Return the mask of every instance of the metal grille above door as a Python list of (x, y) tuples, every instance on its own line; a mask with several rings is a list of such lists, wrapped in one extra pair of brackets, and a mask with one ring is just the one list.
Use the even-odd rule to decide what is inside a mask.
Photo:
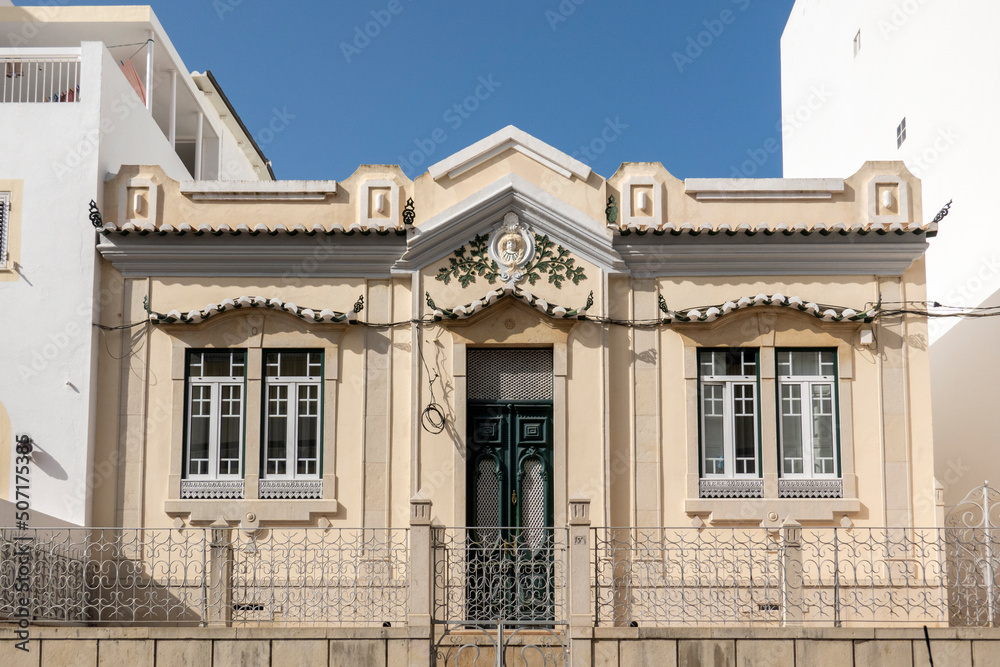
[(553, 399), (553, 362), (551, 349), (514, 349), (495, 348), (491, 349), (468, 349), (467, 365), (468, 400), (477, 401), (548, 401)]

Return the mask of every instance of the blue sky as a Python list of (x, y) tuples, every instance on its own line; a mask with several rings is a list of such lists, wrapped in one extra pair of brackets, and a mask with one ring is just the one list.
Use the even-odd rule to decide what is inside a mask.
[[(309, 0), (152, 0), (152, 7), (190, 70), (211, 70), (272, 163), (279, 179), (345, 179), (361, 163), (400, 163), (412, 178), (434, 163), (510, 123), (577, 157), (608, 178), (623, 161), (660, 161), (677, 177), (781, 176), (780, 150), (768, 153), (780, 142), (780, 88), (779, 39), (794, 0), (660, 0), (655, 2), (592, 0), (512, 0), (496, 1), (364, 0), (324, 2)], [(288, 123), (278, 134), (264, 131), (277, 115)], [(53, 4), (53, 0), (14, 0), (17, 5)], [(134, 4), (68, 0), (59, 4)]]

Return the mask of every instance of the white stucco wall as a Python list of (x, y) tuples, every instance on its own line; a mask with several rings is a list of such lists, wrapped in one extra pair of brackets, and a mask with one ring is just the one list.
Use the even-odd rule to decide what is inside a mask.
[[(994, 34), (1000, 19), (1000, 4), (989, 0), (797, 0), (782, 38), (782, 100), (785, 177), (804, 177), (850, 172), (867, 159), (900, 159), (922, 180), (924, 217), (930, 219), (948, 200), (955, 199), (950, 215), (943, 222), (927, 253), (928, 299), (942, 304), (965, 307), (996, 303), (1000, 282), (1000, 232), (992, 203), (994, 164), (1000, 145), (1000, 134), (993, 132), (995, 109), (1000, 98), (1000, 75), (991, 64), (1000, 60), (1000, 44)], [(1000, 482), (1000, 456), (996, 455), (996, 393), (991, 380), (1000, 370), (1000, 361), (990, 352), (1000, 336), (1000, 318), (965, 320), (950, 318), (929, 321), (932, 372), (936, 478), (944, 485), (946, 506), (956, 504), (970, 488), (986, 480)], [(905, 116), (907, 139), (897, 150), (895, 130)], [(861, 49), (855, 57), (853, 41), (861, 30)]]
[(95, 266), (94, 231), (87, 217), (87, 203), (97, 195), (98, 151), (91, 130), (99, 126), (102, 60), (94, 57), (94, 49), (86, 49), (82, 62), (80, 103), (0, 105), (0, 136), (4, 137), (3, 159), (0, 163), (0, 179), (22, 179), (24, 200), (11, 202), (21, 210), (21, 237), (19, 279), (0, 283), (0, 302), (4, 315), (0, 320), (0, 340), (4, 340), (6, 358), (14, 361), (0, 377), (0, 399), (9, 414), (12, 435), (29, 434), (38, 446), (30, 476), (32, 509), (74, 523), (86, 523), (88, 498), (86, 483), (92, 439), (90, 435), (90, 407), (95, 337), (91, 313)]
[(231, 131), (220, 122), (218, 130), (221, 134), (222, 155), (220, 160), (221, 170), (214, 176), (220, 180), (269, 180), (266, 172), (256, 172)]
[[(996, 105), (1000, 98), (1000, 78), (994, 68), (977, 65), (1000, 60), (1000, 44), (995, 37), (995, 27), (1000, 20), (1000, 3), (984, 0), (949, 2), (937, 0), (797, 0), (782, 38), (782, 100), (785, 177), (805, 177), (852, 172), (865, 160), (902, 160), (923, 181), (925, 217), (930, 218), (951, 198), (956, 202), (927, 254), (929, 298), (946, 305), (977, 306), (1000, 287), (1000, 228), (992, 221), (991, 172), (1000, 143), (1000, 134), (992, 131)], [(931, 322), (931, 341), (938, 339), (956, 320)], [(907, 139), (897, 150), (895, 129), (905, 116)], [(861, 30), (861, 49), (855, 58), (852, 40)]]
[(173, 178), (180, 180), (192, 178), (162, 132), (130, 85), (109, 53), (100, 43), (84, 43), (84, 48), (100, 57), (106, 74), (102, 77), (100, 141), (100, 165), (102, 182), (106, 174), (116, 175), (122, 165), (153, 164), (162, 166), (165, 172)]
[(97, 346), (118, 343), (96, 329), (101, 308), (120, 308), (120, 295), (99, 293), (95, 253), (95, 231), (88, 218), (88, 205), (92, 198), (112, 220), (118, 203), (102, 201), (104, 177), (117, 172), (122, 164), (159, 164), (176, 179), (191, 177), (102, 44), (93, 42), (81, 45), (81, 101), (74, 104), (0, 104), (0, 135), (3, 139), (0, 179), (23, 181), (23, 200), (12, 202), (21, 216), (21, 236), (18, 279), (0, 283), (0, 340), (4, 341), (6, 358), (15, 360), (0, 377), (0, 400), (9, 415), (12, 439), (21, 433), (30, 435), (38, 447), (31, 473), (31, 510), (76, 524), (89, 524), (92, 485), (90, 470), (94, 445), (95, 357)]

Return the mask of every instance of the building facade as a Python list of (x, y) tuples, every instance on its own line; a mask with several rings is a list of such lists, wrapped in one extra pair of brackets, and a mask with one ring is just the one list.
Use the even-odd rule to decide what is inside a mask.
[[(1000, 239), (993, 224), (988, 182), (998, 139), (982, 129), (1000, 89), (995, 77), (981, 75), (970, 63), (995, 61), (998, 53), (990, 28), (1000, 16), (1000, 7), (990, 2), (937, 3), (924, 1), (796, 0), (782, 38), (782, 125), (784, 174), (792, 178), (850, 172), (867, 159), (900, 160), (923, 182), (924, 205), (929, 217), (954, 199), (954, 204), (927, 256), (928, 301), (949, 307), (936, 312), (955, 314), (970, 308), (992, 308), (1000, 303), (996, 252)], [(991, 350), (999, 329), (996, 318), (937, 317), (929, 321), (936, 449), (936, 476), (943, 485), (946, 505), (955, 506), (970, 489), (1000, 477), (1000, 459), (992, 454), (996, 429), (995, 392), (978, 382), (1000, 363)]]
[(99, 360), (96, 463), (117, 461), (116, 482), (95, 491), (98, 524), (134, 526), (399, 526), (407, 523), (410, 499), (418, 494), (430, 499), (441, 525), (566, 525), (569, 499), (589, 497), (603, 526), (779, 525), (788, 520), (817, 525), (936, 526), (929, 407), (924, 319), (900, 313), (899, 303), (924, 300), (922, 255), (936, 226), (921, 223), (920, 184), (900, 163), (869, 163), (848, 179), (777, 180), (675, 179), (657, 163), (628, 163), (606, 181), (580, 162), (511, 126), (435, 165), (412, 183), (394, 166), (363, 166), (345, 182), (229, 183), (173, 180), (158, 167), (126, 167), (106, 184), (105, 201), (140, 201), (145, 216), (107, 209), (99, 236), (102, 290), (123, 294), (120, 307), (102, 314), (102, 325), (119, 328)]

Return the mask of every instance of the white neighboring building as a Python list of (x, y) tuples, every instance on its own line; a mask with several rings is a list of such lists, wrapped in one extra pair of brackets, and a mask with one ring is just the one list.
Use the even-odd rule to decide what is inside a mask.
[[(101, 314), (121, 310), (122, 294), (101, 293), (95, 249), (95, 232), (87, 213), (92, 199), (103, 213), (141, 221), (157, 203), (156, 189), (138, 181), (122, 201), (105, 201), (103, 183), (123, 165), (157, 164), (175, 179), (274, 180), (268, 164), (208, 72), (191, 77), (150, 7), (14, 7), (0, 0), (0, 204), (3, 214), (0, 235), (0, 333), (6, 361), (0, 385), (0, 499), (15, 500), (16, 479), (11, 461), (15, 436), (28, 435), (36, 448), (30, 479), (30, 503), (34, 516), (89, 526), (94, 480), (110, 479), (123, 460), (92, 461), (95, 446), (96, 350), (119, 337), (107, 337), (95, 326)], [(127, 79), (119, 62), (130, 57), (136, 72), (134, 85)], [(141, 349), (116, 351), (116, 355), (144, 353)], [(121, 406), (124, 414), (136, 406)]]
[[(902, 160), (923, 183), (923, 208), (928, 219), (952, 198), (955, 204), (927, 253), (928, 299), (944, 305), (967, 307), (1000, 305), (1000, 230), (992, 201), (1000, 134), (994, 130), (997, 104), (1000, 100), (1000, 78), (994, 65), (1000, 60), (1000, 43), (995, 36), (1000, 20), (1000, 3), (990, 0), (796, 0), (781, 40), (784, 176), (794, 178), (853, 171), (866, 159)], [(1000, 318), (965, 320), (946, 318), (929, 321), (933, 389), (937, 479), (944, 485), (946, 505), (955, 505), (972, 486), (1000, 479), (1000, 458), (997, 454), (1000, 413), (993, 379), (1000, 370)]]

